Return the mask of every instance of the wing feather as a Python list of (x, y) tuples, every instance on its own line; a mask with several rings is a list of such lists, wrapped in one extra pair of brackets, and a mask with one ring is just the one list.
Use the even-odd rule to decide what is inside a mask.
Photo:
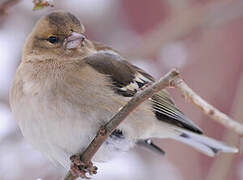
[[(129, 97), (134, 96), (137, 92), (139, 90), (147, 84), (153, 82), (154, 82), (154, 78), (141, 69), (131, 64), (122, 57), (116, 52), (112, 53), (111, 48), (106, 51), (103, 50), (91, 56), (84, 58), (84, 61), (99, 72), (108, 75), (112, 83), (111, 88), (118, 94), (122, 96)], [(194, 123), (190, 120), (178, 109), (167, 91), (163, 90), (153, 96), (150, 100), (157, 119), (174, 125), (197, 133), (202, 135), (202, 130)]]

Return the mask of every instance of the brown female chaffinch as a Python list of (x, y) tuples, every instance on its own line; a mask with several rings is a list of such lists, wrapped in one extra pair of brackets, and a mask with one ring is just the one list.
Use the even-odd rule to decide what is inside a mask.
[[(148, 83), (153, 82), (154, 78), (139, 68), (131, 64), (115, 50), (99, 43), (91, 41), (84, 35), (84, 27), (74, 15), (61, 11), (57, 11), (49, 14), (40, 19), (26, 41), (21, 62), (17, 70), (10, 94), (10, 102), (12, 111), (24, 136), (38, 149), (55, 162), (69, 170), (69, 157), (84, 150), (95, 136), (100, 126), (110, 120), (113, 115), (119, 111), (137, 91)], [(104, 161), (110, 158), (114, 153), (127, 150), (137, 144), (142, 144), (159, 152), (164, 152), (151, 142), (150, 138), (171, 138), (187, 144), (212, 157), (219, 152), (237, 152), (236, 148), (231, 147), (203, 135), (202, 130), (185, 116), (176, 106), (167, 91), (161, 91), (145, 102), (132, 112), (122, 124), (112, 134), (102, 146), (94, 157), (94, 161)]]

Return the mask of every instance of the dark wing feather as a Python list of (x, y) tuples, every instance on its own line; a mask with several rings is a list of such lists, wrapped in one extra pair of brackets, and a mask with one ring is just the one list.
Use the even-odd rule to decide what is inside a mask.
[(148, 75), (148, 78), (145, 78), (135, 67), (126, 61), (121, 58), (121, 56), (107, 52), (103, 52), (84, 58), (85, 62), (91, 66), (99, 72), (107, 75), (110, 77), (113, 85), (112, 88), (115, 92), (119, 94), (127, 97), (131, 97), (142, 87), (149, 82), (152, 77)]
[[(101, 51), (91, 56), (84, 58), (84, 61), (99, 72), (105, 74), (109, 76), (113, 84), (111, 88), (118, 94), (124, 96), (128, 97), (132, 97), (139, 89), (149, 83), (154, 81), (153, 77), (148, 74), (144, 71), (126, 61), (120, 56), (116, 53), (110, 53), (110, 49), (106, 51)], [(176, 106), (167, 91), (164, 90), (154, 95), (154, 96), (150, 99), (152, 103), (155, 114), (158, 120), (164, 121), (168, 123), (176, 126), (181, 127), (199, 134), (203, 134), (200, 128), (186, 117)]]
[(179, 110), (169, 96), (168, 92), (166, 91), (160, 91), (160, 92), (154, 95), (151, 99), (153, 106), (154, 111), (156, 116), (159, 120), (165, 121), (169, 123), (173, 124), (182, 128), (184, 128), (197, 133), (200, 134), (202, 134), (203, 133), (201, 129), (194, 123), (185, 116), (184, 113)]
[(153, 152), (154, 152), (160, 155), (165, 155), (165, 151), (156, 145), (155, 145), (151, 139), (147, 139), (145, 140), (138, 140), (136, 144), (140, 146), (140, 147), (144, 147), (152, 151)]

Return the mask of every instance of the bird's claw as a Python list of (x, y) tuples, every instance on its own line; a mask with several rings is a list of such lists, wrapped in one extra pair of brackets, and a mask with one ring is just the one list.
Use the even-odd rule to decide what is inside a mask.
[(79, 155), (74, 155), (70, 157), (71, 163), (71, 169), (70, 167), (72, 175), (76, 177), (80, 177), (84, 179), (90, 179), (86, 174), (92, 175), (97, 173), (97, 167), (93, 165), (93, 163), (92, 162), (86, 163), (82, 162)]

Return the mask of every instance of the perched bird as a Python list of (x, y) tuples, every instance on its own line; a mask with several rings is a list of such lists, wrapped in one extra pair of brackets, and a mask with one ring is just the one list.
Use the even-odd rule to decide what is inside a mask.
[[(25, 138), (44, 154), (56, 163), (69, 170), (70, 164), (69, 157), (84, 150), (95, 136), (100, 126), (109, 121), (114, 114), (123, 106), (142, 88), (154, 81), (154, 78), (141, 69), (131, 64), (115, 50), (102, 44), (89, 40), (85, 35), (85, 28), (76, 17), (70, 13), (61, 11), (55, 11), (41, 18), (32, 31), (27, 40), (23, 51), (22, 60), (18, 68), (11, 88), (10, 101), (12, 111)], [(142, 104), (130, 114), (127, 118), (110, 136), (95, 155), (94, 161), (106, 161), (119, 152), (127, 150), (137, 144), (141, 144), (163, 154), (163, 150), (152, 143), (151, 138), (171, 138), (187, 144), (212, 157), (219, 152), (227, 152), (234, 153), (238, 150), (203, 135), (202, 130), (185, 116), (176, 106), (167, 91), (163, 90)]]

